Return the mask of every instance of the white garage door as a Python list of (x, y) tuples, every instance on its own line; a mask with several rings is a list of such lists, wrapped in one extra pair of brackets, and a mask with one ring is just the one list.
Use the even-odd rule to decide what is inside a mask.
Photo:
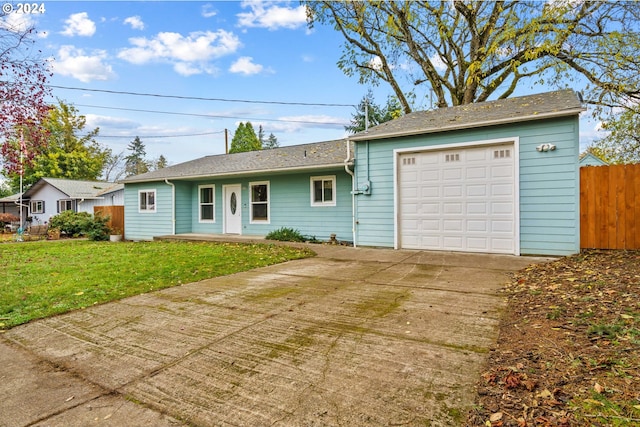
[(399, 243), (401, 248), (516, 254), (516, 194), (513, 144), (400, 154), (398, 159), (399, 219)]

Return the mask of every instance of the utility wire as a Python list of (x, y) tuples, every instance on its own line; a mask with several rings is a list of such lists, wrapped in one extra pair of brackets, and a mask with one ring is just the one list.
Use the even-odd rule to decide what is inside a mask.
[(121, 107), (112, 107), (92, 105), (82, 104), (73, 104), (80, 107), (106, 109), (124, 111), (142, 112), (146, 113), (163, 114), (199, 117), (210, 118), (237, 119), (251, 121), (268, 121), (305, 124), (328, 125), (340, 125), (342, 126), (346, 123), (332, 122), (319, 122), (315, 121), (293, 120), (278, 119), (258, 118), (252, 118), (222, 115), (187, 113), (152, 110), (140, 109), (133, 109)]
[(169, 95), (123, 91), (119, 91), (99, 89), (94, 89), (74, 87), (53, 85), (45, 85), (51, 88), (83, 91), (136, 96), (140, 96), (164, 98), (191, 100), (209, 101), (228, 102), (259, 104), (294, 105), (303, 106), (341, 107), (353, 107), (356, 105), (350, 104), (328, 103), (284, 102), (286, 101), (269, 101), (249, 100), (237, 99), (215, 98), (196, 97), (190, 96)]
[[(210, 135), (223, 134), (225, 131), (214, 131), (216, 132), (196, 133), (192, 134), (172, 135), (159, 135), (155, 136), (151, 135), (135, 135), (142, 139), (143, 138), (155, 139), (164, 138), (190, 137), (197, 136), (203, 136)], [(103, 138), (131, 138), (135, 136), (127, 135), (103, 135), (99, 134), (95, 136), (96, 139)], [(83, 136), (88, 136), (87, 134)]]

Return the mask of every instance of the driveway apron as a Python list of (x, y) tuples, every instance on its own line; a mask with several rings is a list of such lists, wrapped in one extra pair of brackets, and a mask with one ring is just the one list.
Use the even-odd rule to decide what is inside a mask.
[(462, 424), (475, 396), (473, 386), (496, 339), (500, 313), (505, 304), (498, 291), (508, 279), (508, 273), (545, 259), (506, 256), (358, 248), (312, 245), (318, 256), (153, 292), (16, 327), (0, 335), (0, 426), (88, 426), (95, 425), (160, 426), (183, 425), (212, 426), (449, 426)]

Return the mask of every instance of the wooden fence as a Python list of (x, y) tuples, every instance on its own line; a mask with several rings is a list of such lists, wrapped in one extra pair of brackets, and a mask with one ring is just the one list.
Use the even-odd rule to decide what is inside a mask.
[(581, 248), (620, 249), (640, 249), (640, 164), (633, 165), (620, 165), (589, 167), (581, 167), (580, 172), (580, 217), (581, 225), (580, 236)]
[(104, 216), (109, 216), (110, 218), (107, 224), (113, 229), (119, 229), (124, 236), (124, 206), (118, 205), (113, 205), (111, 206), (94, 206), (94, 215), (98, 214)]

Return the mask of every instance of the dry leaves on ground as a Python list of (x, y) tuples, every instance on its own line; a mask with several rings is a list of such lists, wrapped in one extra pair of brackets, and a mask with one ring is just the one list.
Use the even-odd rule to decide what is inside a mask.
[(478, 383), (476, 405), (468, 416), (467, 425), (500, 427), (517, 426), (640, 426), (640, 251), (587, 251), (577, 255), (530, 267), (516, 274), (504, 290), (509, 305), (501, 323), (498, 343), (489, 356), (489, 364)]

